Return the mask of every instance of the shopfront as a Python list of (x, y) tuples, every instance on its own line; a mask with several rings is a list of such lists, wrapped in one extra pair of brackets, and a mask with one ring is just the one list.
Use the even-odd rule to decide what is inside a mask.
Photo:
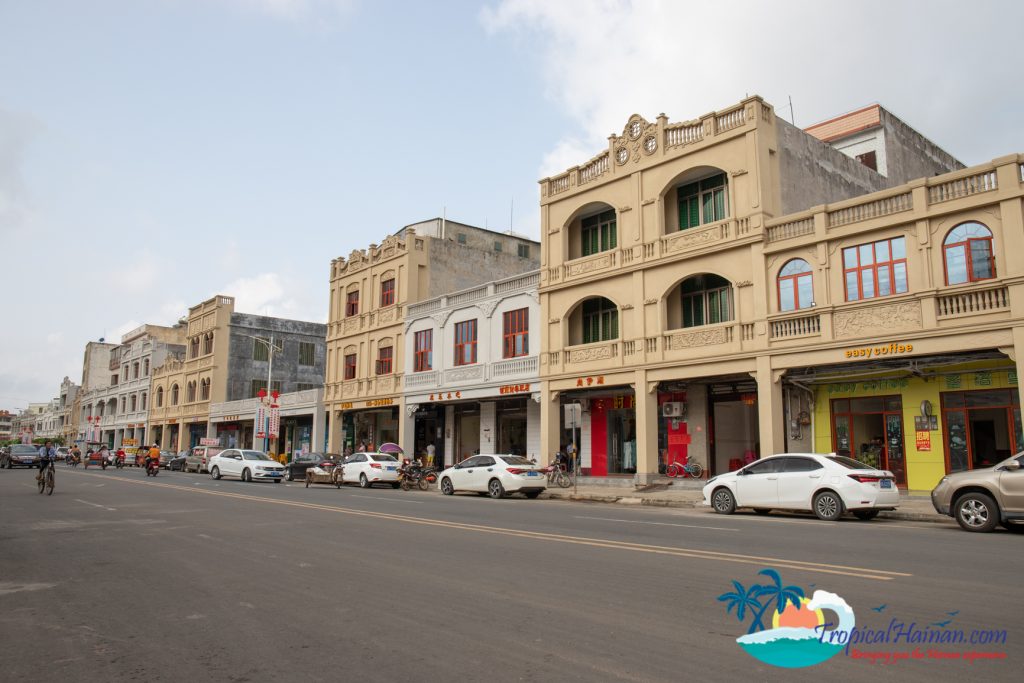
[[(583, 476), (603, 477), (632, 476), (637, 473), (637, 429), (635, 395), (632, 389), (625, 387), (608, 387), (604, 389), (570, 393), (562, 397), (562, 407), (560, 411), (562, 420), (561, 442), (563, 449), (575, 442), (579, 446), (580, 469)], [(574, 404), (580, 404), (581, 421), (580, 428), (575, 433), (566, 419), (565, 407)]]
[(426, 404), (418, 406), (413, 415), (414, 442), (414, 452), (417, 457), (423, 457), (425, 463), (433, 446), (433, 464), (439, 467), (445, 463), (445, 406), (438, 404)]
[[(1024, 449), (1024, 443), (1016, 369), (1008, 359), (989, 359), (956, 363), (952, 357), (917, 359), (914, 374), (890, 369), (879, 366), (873, 368), (877, 376), (868, 379), (851, 374), (851, 379), (823, 382), (813, 387), (815, 394), (815, 449), (819, 452), (845, 453), (867, 464), (892, 471), (900, 487), (920, 491), (930, 491), (945, 474), (961, 470), (986, 467)], [(869, 374), (872, 368), (867, 366), (861, 374)]]
[(398, 443), (399, 435), (399, 401), (395, 399), (377, 399), (364, 402), (367, 407), (363, 409), (346, 410), (342, 417), (343, 441), (345, 447), (354, 451), (375, 449), (384, 443)]
[(496, 401), (497, 452), (518, 455), (527, 455), (528, 428), (528, 398), (518, 398)]

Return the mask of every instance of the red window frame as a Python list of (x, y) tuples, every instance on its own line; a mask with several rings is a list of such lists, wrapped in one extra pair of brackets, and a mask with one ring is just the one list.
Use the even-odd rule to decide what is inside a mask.
[(509, 358), (519, 357), (528, 355), (528, 307), (503, 313), (503, 358)]
[(432, 330), (423, 330), (415, 333), (414, 342), (414, 372), (420, 372), (432, 370)]
[(349, 317), (357, 315), (359, 311), (359, 290), (353, 290), (355, 291), (348, 292), (346, 296), (346, 317)]
[[(860, 244), (850, 247), (843, 248), (843, 280), (845, 297), (845, 301), (858, 301), (889, 296), (906, 293), (909, 289), (909, 275), (906, 256), (898, 259), (892, 259), (893, 243), (898, 240), (904, 240), (904, 255), (906, 251), (904, 237), (895, 237), (889, 239)], [(883, 268), (889, 270), (890, 294), (879, 294), (879, 288), (878, 271)], [(902, 264), (907, 278), (905, 292), (897, 292), (896, 271), (896, 264)], [(873, 262), (868, 265), (860, 265), (860, 251), (862, 247), (871, 245)], [(858, 293), (856, 298), (851, 299), (848, 287), (848, 273), (856, 273)], [(888, 243), (889, 261), (877, 261), (877, 244)], [(873, 286), (873, 295), (865, 296), (862, 290), (863, 279), (869, 272)], [(855, 249), (857, 264), (851, 267), (846, 260), (846, 249)]]
[(376, 375), (386, 375), (392, 373), (393, 363), (393, 347), (388, 346), (386, 347), (379, 347), (378, 352), (378, 358), (376, 362)]
[(355, 379), (356, 375), (356, 360), (357, 358), (356, 354), (348, 354), (344, 356), (344, 379), (347, 380)]
[[(792, 287), (793, 291), (794, 311), (808, 308), (813, 301), (813, 292), (812, 295), (812, 300), (805, 303), (801, 303), (799, 292), (800, 292), (800, 279), (807, 278), (813, 289), (813, 269), (789, 275), (779, 275), (777, 278), (777, 299), (780, 312), (792, 312), (783, 308), (783, 300), (782, 293), (784, 285)], [(795, 261), (801, 261), (810, 267), (804, 259), (794, 259), (784, 264), (780, 272)]]
[(390, 279), (382, 281), (381, 286), (380, 306), (383, 307), (393, 305), (395, 302), (395, 278), (390, 278)]
[[(965, 252), (965, 258), (967, 274), (967, 280), (964, 284), (997, 278), (997, 275), (993, 249), (993, 238), (989, 229), (983, 224), (972, 221), (970, 222), (981, 226), (990, 232), (989, 237), (970, 237), (959, 242), (949, 244), (943, 243), (943, 257), (944, 281), (949, 287), (948, 251), (955, 248), (963, 248)], [(972, 243), (977, 242), (987, 242), (987, 252), (991, 267), (991, 275), (987, 277), (974, 277), (974, 269)], [(965, 224), (963, 223), (951, 229), (950, 233)]]
[(455, 324), (455, 366), (472, 364), (477, 362), (477, 320), (473, 319)]

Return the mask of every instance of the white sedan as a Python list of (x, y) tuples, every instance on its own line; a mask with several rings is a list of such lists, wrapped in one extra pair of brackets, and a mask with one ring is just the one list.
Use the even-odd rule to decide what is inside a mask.
[(439, 490), (446, 495), (451, 495), (457, 491), (470, 491), (489, 494), (491, 498), (502, 498), (508, 493), (522, 492), (530, 499), (537, 498), (546, 488), (546, 478), (543, 468), (521, 456), (513, 455), (478, 455), (469, 458), (456, 465), (443, 470), (439, 476)]
[(877, 469), (844, 456), (794, 453), (765, 457), (737, 471), (713, 477), (703, 488), (705, 503), (721, 514), (731, 514), (738, 507), (753, 508), (758, 514), (767, 514), (771, 509), (813, 511), (820, 520), (834, 521), (847, 511), (862, 520), (870, 520), (883, 510), (895, 510), (899, 503), (899, 494), (892, 472)]
[(231, 449), (225, 449), (212, 456), (208, 464), (212, 479), (218, 480), (225, 476), (238, 476), (242, 481), (271, 480), (279, 484), (285, 472), (284, 466), (268, 457), (265, 453), (253, 450)]
[(395, 456), (388, 454), (359, 452), (348, 456), (343, 463), (343, 472), (342, 479), (343, 483), (357, 483), (363, 488), (369, 488), (376, 483), (384, 483), (389, 484), (394, 488), (399, 488), (399, 461)]

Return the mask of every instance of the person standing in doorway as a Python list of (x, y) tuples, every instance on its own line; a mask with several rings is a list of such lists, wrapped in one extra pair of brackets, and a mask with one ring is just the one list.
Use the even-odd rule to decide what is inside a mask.
[(427, 460), (427, 466), (433, 466), (435, 458), (436, 448), (433, 442), (431, 442), (426, 446)]

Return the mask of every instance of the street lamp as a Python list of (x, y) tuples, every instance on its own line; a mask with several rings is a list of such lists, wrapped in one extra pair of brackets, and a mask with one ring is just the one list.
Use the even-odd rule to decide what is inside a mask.
[[(267, 393), (259, 396), (261, 401), (266, 394), (273, 394), (272, 387), (272, 380), (273, 360), (274, 354), (283, 352), (283, 347), (275, 346), (273, 334), (268, 341), (265, 338), (244, 334), (239, 335), (249, 338), (260, 344), (264, 345), (267, 349), (268, 359), (268, 377), (265, 392)], [(267, 429), (265, 440), (265, 450), (269, 451), (269, 444), (270, 440), (269, 433)], [(258, 431), (261, 426), (253, 425)]]

